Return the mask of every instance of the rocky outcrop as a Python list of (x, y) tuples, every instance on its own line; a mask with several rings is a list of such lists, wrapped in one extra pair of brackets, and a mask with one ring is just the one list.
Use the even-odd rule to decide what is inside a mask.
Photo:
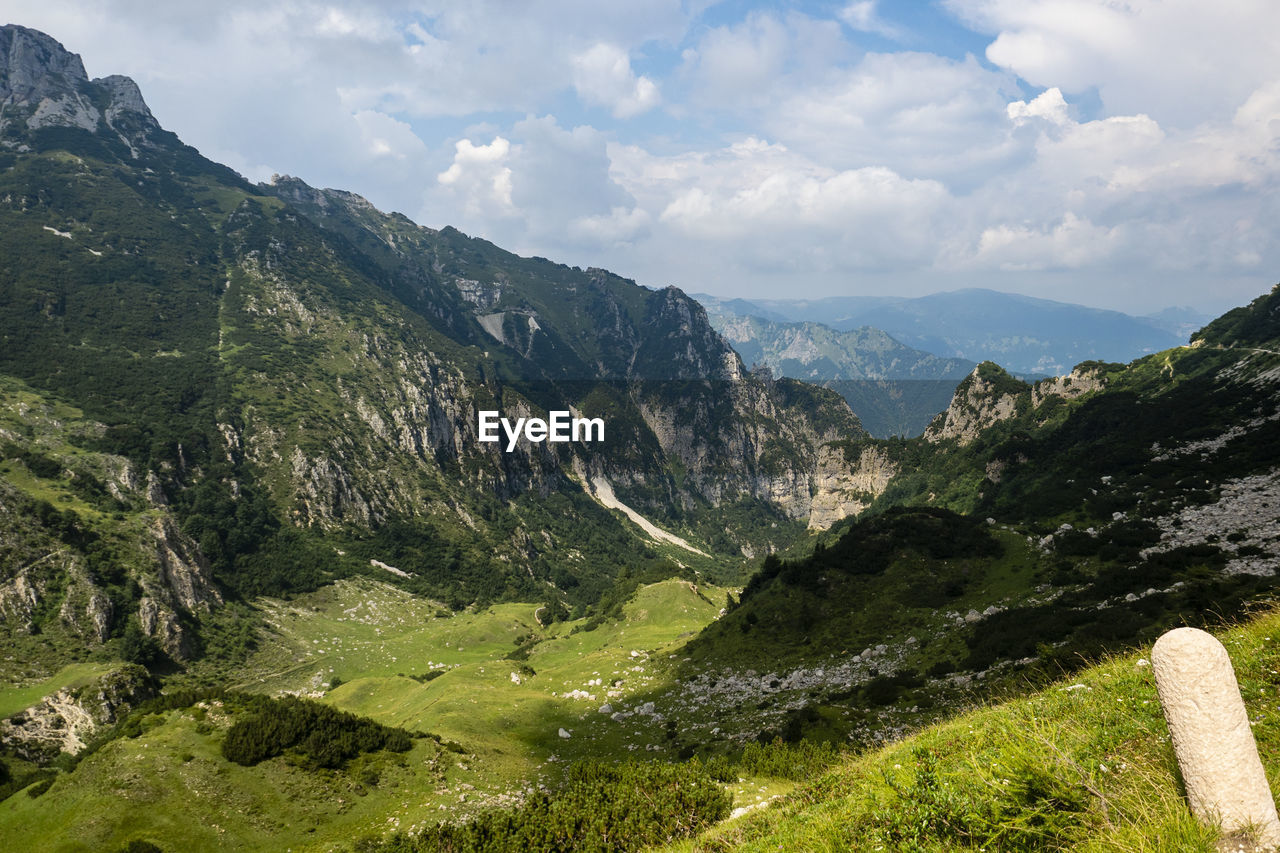
[(66, 50), (60, 43), (41, 32), (16, 25), (0, 26), (0, 133), (15, 123), (30, 130), (52, 127), (72, 127), (93, 132), (107, 130), (120, 139), (136, 154), (136, 145), (148, 145), (150, 133), (159, 129), (134, 81), (118, 75), (90, 81), (79, 56)]
[(947, 410), (936, 417), (925, 431), (924, 438), (933, 443), (952, 440), (963, 446), (974, 441), (982, 430), (996, 423), (1015, 417), (1020, 412), (1020, 403), (1028, 398), (1029, 387), (1011, 376), (993, 362), (984, 362), (960, 383)]
[(207, 560), (194, 541), (180, 530), (170, 517), (164, 516), (153, 523), (148, 530), (154, 544), (156, 574), (144, 573), (139, 578), (144, 595), (138, 602), (137, 615), (144, 634), (155, 639), (161, 648), (174, 660), (187, 660), (193, 651), (192, 644), (181, 623), (179, 614), (199, 615), (222, 603), (222, 598), (213, 583), (211, 571)]
[(1072, 370), (1068, 375), (1053, 377), (1036, 382), (1031, 389), (1031, 408), (1039, 408), (1049, 397), (1057, 397), (1069, 400), (1076, 399), (1090, 393), (1104, 389), (1107, 383), (1105, 373), (1099, 368), (1081, 365)]
[(130, 710), (156, 694), (155, 687), (147, 671), (138, 665), (125, 664), (79, 687), (60, 689), (34, 705), (0, 723), (0, 742), (23, 758), (41, 764), (49, 762), (62, 752), (74, 755), (84, 749), (100, 729), (114, 723)]
[(175, 606), (190, 613), (204, 611), (223, 602), (221, 596), (212, 582), (211, 571), (207, 560), (194, 541), (181, 532), (170, 517), (166, 516), (157, 520), (151, 527), (151, 534), (155, 539), (160, 581), (168, 592)]
[(815, 493), (810, 504), (808, 527), (812, 530), (824, 530), (843, 518), (859, 515), (876, 497), (882, 494), (897, 473), (898, 468), (881, 448), (872, 446), (862, 448), (855, 463), (851, 467), (843, 449), (829, 445), (823, 447), (819, 453), (814, 480)]

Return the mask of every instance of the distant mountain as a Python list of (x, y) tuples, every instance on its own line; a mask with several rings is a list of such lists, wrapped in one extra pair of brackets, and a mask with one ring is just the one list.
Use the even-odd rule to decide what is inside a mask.
[(1146, 318), (1072, 304), (983, 289), (965, 289), (915, 298), (873, 297), (834, 297), (812, 300), (750, 300), (758, 309), (796, 321), (818, 321), (842, 331), (872, 325), (905, 344), (944, 357), (981, 361), (990, 360), (1017, 374), (1062, 375), (1084, 360), (1125, 361), (1185, 343), (1188, 330), (1199, 327), (1198, 316), (1188, 309), (1174, 309)]
[(883, 331), (869, 326), (841, 331), (816, 322), (776, 320), (783, 315), (742, 299), (724, 300), (700, 294), (695, 297), (706, 307), (711, 324), (728, 340), (746, 364), (766, 365), (776, 374), (824, 385), (843, 395), (870, 434), (877, 437), (920, 435), (936, 413), (946, 408), (957, 383), (973, 369), (976, 363), (962, 359), (944, 358), (902, 344)]
[[(746, 368), (700, 305), (676, 288), (652, 290), (608, 272), (520, 257), (450, 228), (426, 229), (348, 193), (284, 178), (255, 186), (164, 132), (126, 78), (87, 79), (79, 59), (41, 32), (0, 26), (0, 837), (19, 850), (435, 849), (527, 826), (526, 839), (565, 839), (557, 825), (630, 849), (729, 815), (728, 785), (762, 799), (768, 779), (816, 778), (830, 750), (795, 740), (868, 745), (1151, 639), (1169, 626), (1229, 620), (1276, 598), (1280, 552), (1280, 287), (1204, 326), (1190, 342), (1124, 364), (1086, 359), (1065, 375), (1028, 382), (985, 360), (956, 383), (954, 357), (924, 354), (866, 321), (895, 318), (956, 348), (987, 326), (1006, 366), (1059, 364), (1146, 340), (1135, 317), (984, 291), (826, 303), (845, 329), (769, 316), (733, 324), (739, 346), (798, 371), (842, 371), (889, 391), (939, 382), (956, 388), (921, 438), (873, 439), (832, 390)], [(1125, 809), (1083, 808), (1079, 774), (1058, 755), (1010, 770), (997, 809), (1020, 833), (1013, 847), (1074, 844), (1041, 832), (1048, 809), (1073, 825), (1128, 821)], [(884, 846), (915, 837), (976, 847), (967, 798), (943, 793), (930, 750), (901, 751), (877, 813), (905, 815)], [(541, 419), (560, 409), (607, 422), (603, 441), (544, 443), (529, 431), (505, 448), (483, 440), (479, 413)], [(1094, 757), (1113, 764), (1112, 739), (1080, 731)], [(746, 819), (702, 847), (741, 846)]]
[(1171, 333), (1183, 340), (1189, 339), (1193, 334), (1211, 321), (1213, 317), (1190, 307), (1184, 306), (1176, 306), (1164, 309), (1158, 312), (1142, 316), (1141, 319), (1156, 327)]

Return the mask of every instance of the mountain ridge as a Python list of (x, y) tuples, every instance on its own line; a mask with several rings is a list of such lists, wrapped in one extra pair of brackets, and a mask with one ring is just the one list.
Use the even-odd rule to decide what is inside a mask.
[(975, 365), (963, 359), (947, 359), (903, 345), (884, 331), (870, 326), (840, 331), (822, 323), (763, 318), (758, 308), (745, 300), (720, 300), (701, 293), (695, 297), (706, 307), (714, 327), (728, 340), (746, 363), (765, 365), (777, 374), (819, 384), (841, 393), (874, 437), (919, 435), (936, 413), (947, 406), (956, 385)]
[[(809, 300), (741, 300), (792, 321), (817, 321), (841, 331), (868, 325), (881, 329), (904, 344), (943, 357), (999, 362), (1009, 371), (1031, 377), (1064, 374), (1077, 364), (1089, 360), (1122, 361), (1181, 344), (1187, 337), (1170, 332), (1167, 323), (1108, 310), (981, 288), (968, 288), (917, 297), (833, 297)], [(1185, 320), (1176, 327), (1185, 328)]]
[[(621, 503), (698, 550), (701, 570), (728, 577), (742, 572), (744, 555), (785, 547), (811, 524), (828, 525), (866, 504), (845, 487), (860, 463), (828, 445), (861, 432), (856, 416), (830, 391), (753, 376), (709, 324), (703, 309), (675, 288), (651, 290), (602, 270), (583, 270), (513, 254), (453, 229), (423, 229), (399, 214), (383, 214), (354, 192), (315, 189), (292, 177), (257, 186), (203, 157), (155, 123), (135, 87), (120, 77), (88, 81), (79, 60), (47, 36), (13, 26), (3, 29), (3, 125), (0, 129), (1, 315), (5, 343), (0, 369), (46, 405), (56, 397), (72, 404), (94, 439), (52, 428), (44, 445), (15, 431), (11, 477), (22, 494), (73, 502), (65, 521), (41, 523), (88, 566), (97, 542), (164, 515), (172, 547), (231, 598), (289, 592), (389, 564), (402, 569), (401, 584), (461, 606), (511, 597), (544, 598), (554, 613), (591, 604), (628, 564), (662, 561), (663, 546), (602, 499), (593, 483), (606, 481)], [(156, 558), (130, 550), (130, 571), (91, 569), (89, 600), (110, 600), (99, 642), (114, 648), (134, 624), (176, 661), (199, 654), (200, 617), (181, 598), (166, 599), (149, 577), (174, 578)], [(607, 421), (605, 440), (594, 446), (520, 440), (510, 453), (479, 440), (476, 413), (483, 408), (528, 418), (565, 408)], [(84, 501), (68, 479), (86, 453), (129, 474)], [(46, 567), (0, 583), (36, 591), (32, 614), (59, 609), (57, 573)]]
[[(780, 792), (779, 765), (795, 780), (831, 756), (830, 744), (872, 745), (1006, 692), (1022, 691), (1098, 655), (1144, 643), (1167, 625), (1230, 618), (1274, 594), (1279, 448), (1280, 287), (1206, 325), (1190, 343), (1122, 363), (1086, 360), (1063, 376), (1026, 383), (993, 361), (977, 364), (957, 385), (929, 437), (874, 439), (835, 391), (745, 367), (698, 304), (677, 288), (649, 289), (609, 272), (520, 257), (451, 228), (424, 229), (347, 191), (315, 189), (292, 177), (254, 186), (157, 128), (122, 133), (105, 115), (129, 87), (84, 83), (67, 70), (58, 90), (4, 111), (0, 137), (0, 586), (0, 827), (32, 846), (276, 846), (410, 849), (483, 814), (509, 827), (513, 809), (555, 802), (567, 783), (621, 758), (641, 782), (673, 761), (690, 785), (749, 805)], [(478, 437), (478, 410), (539, 419), (560, 408), (607, 421), (606, 441), (594, 446), (521, 439), (510, 454)], [(640, 814), (635, 802), (595, 786), (583, 820), (623, 846), (615, 816)], [(327, 720), (305, 745), (262, 734), (274, 719)], [(924, 766), (897, 811), (940, 806)], [(1027, 792), (1064, 769), (1053, 762), (1024, 768)], [(345, 746), (397, 726), (396, 748)], [(1042, 817), (1046, 799), (1028, 794), (1010, 813)]]

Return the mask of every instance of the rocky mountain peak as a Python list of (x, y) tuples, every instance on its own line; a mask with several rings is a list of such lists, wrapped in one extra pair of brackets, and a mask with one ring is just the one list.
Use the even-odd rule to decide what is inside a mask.
[(937, 416), (924, 433), (924, 439), (934, 443), (954, 439), (961, 445), (969, 444), (988, 426), (1015, 416), (1019, 410), (1019, 399), (1029, 398), (1030, 386), (1014, 378), (994, 362), (987, 361), (978, 365), (959, 385), (947, 410)]
[(103, 129), (121, 136), (130, 147), (145, 138), (147, 130), (158, 127), (135, 82), (127, 77), (116, 75), (89, 81), (81, 58), (44, 33), (25, 27), (10, 24), (0, 27), (0, 133), (10, 137), (15, 129), (37, 130), (46, 127), (74, 127), (93, 132)]
[(0, 26), (0, 68), (3, 72), (0, 82), (0, 103), (21, 105), (37, 103), (43, 98), (72, 86), (77, 82), (88, 83), (87, 75), (79, 55), (68, 51), (52, 37), (32, 29), (16, 25)]

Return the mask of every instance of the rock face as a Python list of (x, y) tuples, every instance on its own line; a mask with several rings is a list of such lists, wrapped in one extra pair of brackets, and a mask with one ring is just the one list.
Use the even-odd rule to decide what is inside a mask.
[(1035, 383), (1031, 390), (1031, 406), (1038, 409), (1049, 397), (1059, 397), (1070, 400), (1078, 398), (1106, 387), (1106, 377), (1101, 369), (1078, 366), (1067, 375), (1048, 378)]
[(16, 25), (0, 26), (0, 67), (6, 72), (0, 79), (0, 133), (11, 123), (23, 123), (29, 131), (52, 127), (74, 127), (92, 131), (106, 129), (118, 136), (132, 150), (135, 144), (147, 144), (148, 133), (159, 129), (134, 82), (127, 77), (115, 76), (89, 81), (79, 55), (69, 52), (55, 40), (40, 32)]
[[(613, 421), (605, 448), (519, 443), (512, 454), (477, 439), (476, 399), (491, 394), (484, 377), (474, 377), (429, 350), (429, 343), (365, 334), (360, 343), (378, 379), (377, 395), (360, 395), (355, 375), (341, 386), (346, 405), (360, 418), (348, 441), (320, 455), (281, 446), (275, 436), (280, 420), (247, 417), (244, 444), (252, 461), (269, 466), (278, 455), (290, 458), (299, 522), (332, 525), (340, 519), (372, 524), (422, 505), (429, 498), (397, 484), (422, 478), (387, 478), (385, 465), (368, 461), (394, 454), (420, 471), (435, 469), (443, 458), (478, 460), (476, 485), (510, 499), (530, 491), (549, 493), (571, 476), (588, 490), (597, 477), (612, 483), (623, 502), (645, 513), (667, 513), (673, 503), (685, 511), (748, 497), (768, 501), (792, 519), (808, 518), (815, 495), (823, 495), (822, 526), (839, 516), (840, 496), (826, 496), (821, 480), (842, 489), (856, 466), (822, 450), (825, 444), (864, 435), (856, 418), (836, 394), (815, 389), (800, 395), (793, 382), (779, 382), (747, 372), (736, 354), (713, 328), (703, 307), (673, 286), (652, 292), (600, 269), (577, 271), (516, 257), (447, 229), (437, 232), (382, 213), (357, 195), (310, 187), (295, 178), (277, 177), (270, 190), (322, 223), (365, 245), (375, 243), (394, 260), (397, 274), (452, 313), (436, 312), (453, 337), (517, 358), (543, 398), (559, 396), (571, 406), (590, 390), (606, 391), (615, 412), (634, 411), (639, 417)], [(266, 251), (244, 266), (247, 279), (255, 283), (251, 324), (298, 335), (344, 334), (340, 318), (330, 307), (309, 298), (287, 272), (287, 261)], [(517, 381), (500, 404), (507, 418), (546, 414)], [(491, 254), (487, 267), (468, 267), (466, 274), (440, 274), (460, 266), (456, 257)], [(671, 482), (669, 465), (681, 470), (680, 483)], [(538, 288), (521, 283), (536, 274)]]
[(1156, 642), (1151, 657), (1158, 691), (1192, 812), (1204, 822), (1220, 824), (1226, 834), (1252, 829), (1265, 849), (1280, 847), (1280, 821), (1227, 651), (1212, 635), (1198, 629), (1184, 627), (1167, 632)]
[(859, 454), (856, 463), (850, 467), (843, 451), (833, 446), (826, 446), (820, 451), (814, 483), (816, 491), (811, 501), (808, 525), (810, 529), (825, 529), (841, 519), (859, 514), (877, 497), (882, 494), (899, 470), (880, 447), (864, 447)]
[(972, 442), (982, 430), (998, 422), (1012, 418), (1018, 414), (1020, 401), (1026, 399), (1030, 389), (1026, 384), (1015, 379), (993, 362), (983, 362), (958, 387), (947, 410), (936, 417), (924, 433), (924, 439), (934, 443), (952, 440), (963, 446)]
[(80, 687), (61, 689), (46, 697), (38, 704), (0, 723), (0, 741), (24, 758), (39, 763), (46, 763), (62, 752), (76, 754), (84, 748), (101, 727), (113, 724), (124, 714), (155, 694), (154, 685), (148, 673), (138, 665), (123, 665)]

